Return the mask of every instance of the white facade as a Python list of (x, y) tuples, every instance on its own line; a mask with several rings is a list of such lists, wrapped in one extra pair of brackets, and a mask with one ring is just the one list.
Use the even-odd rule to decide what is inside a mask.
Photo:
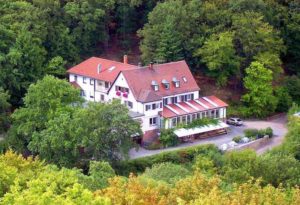
[[(164, 96), (161, 100), (152, 102), (143, 103), (136, 100), (123, 74), (120, 73), (114, 83), (96, 80), (91, 78), (73, 74), (69, 74), (69, 82), (76, 82), (81, 88), (81, 94), (84, 99), (88, 101), (103, 102), (109, 102), (115, 99), (119, 99), (121, 103), (127, 105), (130, 111), (136, 113), (138, 117), (133, 117), (141, 123), (141, 128), (144, 133), (151, 130), (159, 129), (163, 127), (168, 128), (174, 127), (174, 118), (164, 119), (159, 115), (163, 110), (164, 105), (173, 104), (177, 104), (183, 101), (187, 101), (197, 99), (199, 98), (199, 91), (190, 92), (169, 96)], [(218, 114), (210, 115), (210, 110), (202, 112), (184, 115), (184, 116), (175, 117), (176, 123), (178, 119), (181, 124), (184, 117), (185, 123), (190, 121), (188, 119), (194, 119), (206, 117), (220, 118), (222, 119), (226, 118), (226, 108), (218, 108), (218, 111), (213, 112)]]

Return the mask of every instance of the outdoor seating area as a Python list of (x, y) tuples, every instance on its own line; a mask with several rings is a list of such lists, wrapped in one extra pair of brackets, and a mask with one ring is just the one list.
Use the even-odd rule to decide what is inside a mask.
[(229, 127), (226, 123), (220, 121), (217, 125), (213, 125), (213, 124), (200, 127), (190, 128), (181, 128), (174, 131), (174, 134), (178, 137), (181, 142), (192, 142), (196, 139), (201, 139), (216, 136), (228, 133)]

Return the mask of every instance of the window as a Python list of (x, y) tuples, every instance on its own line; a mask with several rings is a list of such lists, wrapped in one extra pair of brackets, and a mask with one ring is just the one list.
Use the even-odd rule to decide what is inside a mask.
[(216, 118), (219, 118), (220, 117), (219, 112), (219, 110), (216, 110)]
[(92, 79), (90, 79), (90, 85), (94, 85), (94, 80)]
[(74, 78), (75, 82), (77, 82), (77, 75), (75, 75)]
[(194, 94), (191, 94), (190, 96), (191, 100), (194, 100)]
[(179, 124), (181, 122), (181, 118), (179, 117), (177, 117), (177, 123)]
[(133, 108), (133, 103), (130, 101), (128, 101), (128, 107)]
[(133, 107), (133, 103), (130, 101), (124, 101), (125, 105), (126, 105), (130, 108), (132, 109)]
[(176, 118), (172, 118), (172, 127), (176, 127), (177, 125)]
[(102, 86), (103, 85), (102, 81), (97, 81), (98, 86)]
[(153, 85), (153, 87), (154, 91), (158, 91), (158, 85)]
[(83, 97), (87, 96), (86, 95), (84, 90), (81, 90), (80, 95)]
[(146, 109), (145, 107), (146, 111), (147, 111), (151, 109), (151, 105), (146, 105)]
[(104, 101), (104, 95), (102, 93), (100, 96), (101, 101)]
[(162, 108), (162, 102), (160, 102), (160, 108)]
[(152, 110), (155, 110), (156, 108), (156, 104), (154, 104), (156, 103), (152, 104)]
[(186, 84), (187, 80), (185, 76), (181, 78), (183, 79), (183, 80)]
[(83, 77), (83, 82), (85, 85), (86, 81), (86, 77)]
[(191, 116), (189, 115), (187, 115), (187, 123), (190, 123), (191, 121)]
[(186, 124), (186, 116), (182, 116), (182, 124)]
[(186, 96), (182, 95), (179, 97), (181, 98), (181, 102), (184, 102), (185, 101), (185, 97)]
[(186, 95), (186, 99), (188, 99), (185, 101), (191, 100), (191, 95)]
[(109, 88), (109, 82), (105, 82), (105, 88)]
[(168, 98), (164, 98), (166, 99), (163, 99), (163, 105), (167, 105), (168, 103)]
[(176, 88), (178, 88), (180, 84), (180, 81), (175, 81), (177, 82), (174, 82)]
[(167, 84), (164, 84), (166, 89), (169, 89), (170, 86), (169, 83), (165, 83)]
[(178, 103), (177, 102), (177, 97), (172, 97), (171, 100), (172, 100), (172, 104)]
[(157, 124), (157, 118), (155, 117), (149, 119), (149, 124), (152, 126)]
[(90, 92), (90, 98), (94, 98), (94, 96), (92, 92)]
[(119, 86), (115, 86), (116, 91), (126, 92), (129, 93), (129, 89), (124, 87)]

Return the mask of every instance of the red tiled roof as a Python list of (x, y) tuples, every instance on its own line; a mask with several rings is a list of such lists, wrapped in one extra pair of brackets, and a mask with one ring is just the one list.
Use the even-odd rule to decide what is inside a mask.
[[(207, 97), (203, 97), (198, 99), (192, 100), (186, 102), (182, 102), (175, 104), (170, 104), (166, 106), (163, 107), (163, 112), (162, 110), (161, 115), (165, 118), (169, 118), (183, 115), (195, 113), (203, 111), (205, 111), (218, 108), (227, 107), (228, 105), (224, 102), (218, 98), (214, 96), (209, 96)], [(201, 104), (197, 103), (197, 101), (198, 101), (202, 103), (207, 107), (202, 106)]]
[[(85, 76), (96, 79), (105, 81), (112, 82), (115, 80), (118, 75), (120, 71), (129, 70), (138, 68), (137, 66), (128, 64), (123, 64), (125, 63), (95, 57), (92, 57), (71, 68), (66, 72), (70, 73)], [(100, 63), (101, 65), (101, 71), (99, 75), (98, 72), (97, 68)]]
[[(196, 91), (200, 90), (188, 66), (185, 61), (177, 61), (179, 62), (174, 62), (162, 64), (154, 64), (152, 69), (149, 66), (137, 69), (126, 70), (122, 72), (128, 83), (131, 90), (137, 101), (144, 102), (149, 102), (163, 99), (161, 97)], [(159, 86), (159, 90), (154, 92), (152, 85), (151, 86), (152, 81), (156, 81)], [(170, 88), (166, 89), (162, 84), (162, 80), (166, 80), (170, 83)], [(174, 77), (180, 82), (180, 86), (177, 89), (172, 81)], [(183, 77), (187, 78), (185, 83)]]

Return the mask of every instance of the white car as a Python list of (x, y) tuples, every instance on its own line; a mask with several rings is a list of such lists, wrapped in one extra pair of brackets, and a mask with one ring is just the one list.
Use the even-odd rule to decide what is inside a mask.
[(239, 126), (243, 125), (243, 121), (239, 118), (229, 118), (228, 120), (227, 118), (227, 122), (226, 120), (227, 124), (238, 126)]

